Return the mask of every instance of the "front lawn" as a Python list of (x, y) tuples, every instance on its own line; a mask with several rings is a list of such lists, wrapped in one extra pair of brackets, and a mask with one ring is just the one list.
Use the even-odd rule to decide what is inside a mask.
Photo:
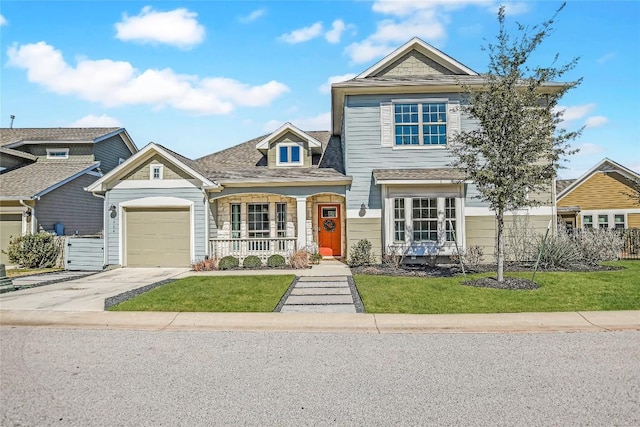
[[(640, 261), (618, 261), (607, 265), (624, 267), (623, 270), (588, 272), (545, 272), (536, 274), (536, 281), (541, 287), (535, 290), (504, 290), (466, 286), (460, 285), (464, 280), (462, 276), (443, 278), (394, 277), (373, 275), (355, 275), (354, 279), (367, 313), (413, 313), (417, 314), (438, 313), (475, 313), (583, 311), (620, 310), (640, 310)], [(531, 278), (531, 273), (507, 273), (507, 276)], [(469, 279), (496, 275), (488, 273), (466, 276)]]
[(253, 276), (225, 276), (187, 277), (157, 288), (110, 308), (109, 311), (160, 311), (183, 312), (272, 312), (296, 276), (290, 275), (255, 275)]

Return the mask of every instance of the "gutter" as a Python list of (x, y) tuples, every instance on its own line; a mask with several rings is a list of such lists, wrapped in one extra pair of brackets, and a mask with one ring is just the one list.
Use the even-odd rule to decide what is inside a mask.
[[(28, 205), (24, 203), (24, 199), (18, 199), (19, 203), (26, 208), (27, 208), (28, 212), (30, 212), (31, 220), (31, 227), (30, 234), (35, 234), (35, 208)], [(34, 197), (31, 199), (36, 200), (40, 199), (38, 198), (40, 197)], [(26, 228), (25, 230), (25, 234), (26, 232)]]

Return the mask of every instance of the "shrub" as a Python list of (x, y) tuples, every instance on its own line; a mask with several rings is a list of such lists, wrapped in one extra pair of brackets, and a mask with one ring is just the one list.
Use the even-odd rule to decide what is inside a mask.
[(9, 261), (25, 268), (47, 268), (54, 267), (60, 251), (59, 247), (56, 243), (54, 236), (46, 232), (41, 232), (34, 234), (29, 234), (22, 236), (12, 237), (6, 250), (2, 252), (7, 254)]
[[(481, 262), (482, 262), (484, 253), (481, 246), (471, 246), (461, 254), (463, 264), (474, 269), (478, 267)], [(459, 263), (458, 255), (452, 255), (450, 258), (453, 263)]]
[(382, 264), (387, 267), (398, 269), (403, 265), (404, 261), (404, 249), (402, 246), (398, 246), (390, 245), (385, 252), (382, 257)]
[(315, 265), (319, 264), (322, 259), (323, 258), (321, 254), (317, 252), (309, 254), (309, 256), (310, 262)]
[(296, 250), (290, 257), (289, 262), (292, 268), (297, 269), (304, 269), (309, 267), (309, 253), (305, 250)]
[(543, 238), (539, 238), (537, 252), (542, 251), (540, 255), (540, 264), (544, 267), (551, 267), (570, 268), (574, 266), (582, 264), (582, 258), (580, 252), (577, 247), (574, 239), (563, 232), (560, 232), (556, 235), (549, 235), (542, 249)]
[(624, 241), (621, 233), (617, 230), (595, 228), (584, 230), (575, 236), (576, 245), (580, 253), (583, 262), (590, 265), (596, 265), (603, 261), (617, 260), (624, 245)]
[(215, 258), (209, 258), (197, 262), (193, 264), (192, 265), (192, 269), (195, 271), (210, 271), (217, 270), (218, 268), (217, 263), (217, 259)]
[(350, 257), (348, 263), (350, 267), (364, 266), (368, 266), (374, 263), (374, 259), (372, 253), (372, 244), (368, 240), (364, 239), (352, 245), (350, 252)]
[(271, 268), (277, 268), (282, 267), (286, 265), (286, 261), (284, 257), (283, 256), (278, 254), (275, 254), (268, 257), (267, 262), (267, 266)]
[(262, 266), (262, 262), (260, 258), (259, 257), (254, 255), (251, 255), (246, 257), (243, 261), (243, 267), (245, 268), (254, 269), (259, 268)]
[(218, 263), (218, 268), (221, 270), (227, 270), (236, 268), (239, 266), (239, 262), (238, 258), (229, 255), (222, 258)]

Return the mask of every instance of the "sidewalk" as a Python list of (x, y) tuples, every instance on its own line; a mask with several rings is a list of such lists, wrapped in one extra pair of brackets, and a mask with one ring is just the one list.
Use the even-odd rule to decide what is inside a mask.
[(631, 330), (640, 331), (640, 311), (580, 312), (550, 313), (526, 313), (435, 315), (388, 314), (250, 313), (124, 312), (93, 312), (26, 310), (4, 310), (0, 311), (0, 326), (26, 326), (64, 328), (156, 330), (179, 331), (233, 331), (256, 332), (280, 332), (389, 333), (517, 333), (590, 331), (595, 332)]

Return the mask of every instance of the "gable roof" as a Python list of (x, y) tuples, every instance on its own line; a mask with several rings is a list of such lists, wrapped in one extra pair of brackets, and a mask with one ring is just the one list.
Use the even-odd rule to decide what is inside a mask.
[(218, 182), (223, 185), (250, 186), (271, 185), (279, 183), (285, 185), (320, 185), (324, 184), (351, 181), (344, 173), (344, 168), (341, 142), (340, 138), (331, 136), (330, 132), (324, 131), (299, 131), (321, 144), (321, 153), (312, 155), (312, 164), (310, 168), (268, 168), (266, 154), (257, 149), (257, 145), (273, 134), (261, 136), (221, 151), (200, 158), (195, 161), (210, 179)]
[(86, 173), (93, 171), (100, 166), (100, 162), (75, 162), (44, 161), (38, 162), (5, 172), (1, 175), (2, 179), (2, 185), (0, 185), (0, 200), (34, 199), (49, 192)]
[(292, 133), (303, 139), (309, 143), (309, 147), (313, 149), (321, 149), (323, 144), (311, 135), (301, 130), (289, 122), (287, 122), (284, 124), (269, 135), (260, 141), (256, 144), (256, 148), (261, 151), (268, 150), (270, 143), (280, 137), (284, 135), (288, 132)]
[[(608, 158), (605, 158), (578, 178), (569, 183), (565, 188), (558, 192), (556, 199), (556, 202), (570, 193), (597, 172), (616, 173), (632, 181), (640, 182), (640, 174), (617, 163)], [(557, 188), (559, 190), (558, 185)]]
[(411, 51), (416, 51), (430, 59), (436, 63), (458, 75), (470, 75), (474, 76), (479, 74), (473, 70), (417, 37), (415, 37), (395, 50), (391, 53), (356, 77), (358, 79), (373, 77), (378, 73), (404, 56)]
[(97, 143), (119, 134), (132, 153), (139, 151), (133, 141), (124, 128), (116, 127), (96, 127), (94, 128), (0, 128), (0, 146), (9, 148), (13, 148), (27, 144), (56, 143), (74, 144), (75, 143)]
[(24, 152), (10, 148), (2, 146), (0, 146), (0, 153), (6, 155), (22, 158), (28, 160), (37, 160), (37, 156)]
[(86, 191), (97, 192), (101, 192), (106, 191), (106, 183), (112, 180), (125, 175), (135, 169), (141, 163), (151, 158), (154, 154), (158, 154), (181, 169), (188, 174), (203, 182), (203, 187), (217, 187), (216, 183), (210, 180), (204, 175), (196, 162), (181, 155), (159, 144), (151, 142), (135, 154), (103, 176), (85, 189)]

